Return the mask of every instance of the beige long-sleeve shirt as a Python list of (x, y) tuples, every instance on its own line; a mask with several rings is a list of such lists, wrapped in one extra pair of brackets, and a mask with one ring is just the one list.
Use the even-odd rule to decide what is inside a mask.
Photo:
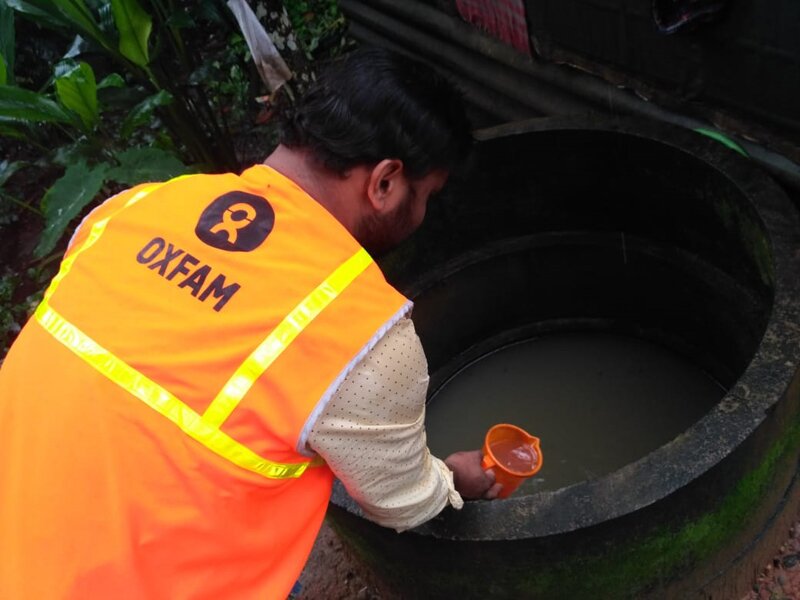
[(464, 505), (453, 485), (453, 475), (441, 460), (431, 455), (427, 447), (424, 423), (426, 393), (429, 381), (427, 363), (419, 338), (410, 319), (402, 318), (358, 364), (345, 379), (313, 425), (308, 440), (308, 446), (322, 456), (369, 518), (380, 524), (400, 531), (414, 527), (432, 518), (449, 504), (459, 509)]

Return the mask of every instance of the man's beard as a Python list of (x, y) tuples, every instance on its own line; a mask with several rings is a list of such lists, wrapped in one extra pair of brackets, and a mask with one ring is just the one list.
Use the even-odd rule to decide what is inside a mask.
[(363, 220), (355, 237), (360, 244), (373, 256), (379, 255), (395, 247), (413, 232), (412, 220), (413, 200), (413, 192), (409, 191), (408, 195), (392, 213), (383, 216), (373, 215)]

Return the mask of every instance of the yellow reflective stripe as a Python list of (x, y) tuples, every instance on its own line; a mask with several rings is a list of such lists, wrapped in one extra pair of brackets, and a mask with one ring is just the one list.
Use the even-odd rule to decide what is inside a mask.
[[(81, 246), (75, 250), (66, 258), (62, 261), (59, 271), (51, 282), (43, 297), (45, 302), (49, 300), (53, 293), (63, 279), (71, 269), (73, 264), (79, 255), (92, 246), (100, 237), (104, 231), (110, 218), (119, 212), (119, 210), (111, 215), (94, 223), (87, 238)], [(157, 183), (144, 187), (130, 198), (120, 210), (128, 207), (140, 200), (156, 189), (165, 184), (163, 183)]]
[(97, 242), (104, 231), (110, 219), (122, 210), (134, 204), (161, 186), (190, 176), (182, 175), (169, 181), (145, 186), (127, 200), (123, 207), (106, 217), (94, 223), (84, 243), (63, 260), (58, 273), (53, 279), (35, 313), (36, 320), (55, 338), (96, 370), (170, 420), (191, 437), (222, 457), (241, 467), (271, 479), (299, 477), (309, 465), (317, 467), (317, 463), (280, 464), (263, 458), (204, 420), (201, 416), (166, 390), (106, 350), (49, 306), (49, 300), (61, 281), (69, 272), (77, 257)]
[(171, 421), (185, 433), (225, 459), (243, 468), (268, 478), (275, 479), (299, 477), (310, 463), (282, 464), (266, 460), (204, 420), (201, 416), (162, 387), (134, 369), (102, 347), (50, 307), (44, 300), (35, 311), (35, 318), (54, 338), (103, 375)]
[(373, 262), (366, 250), (360, 249), (340, 266), (289, 313), (239, 367), (211, 403), (203, 415), (204, 420), (219, 427), (225, 421), (258, 379), (302, 331)]

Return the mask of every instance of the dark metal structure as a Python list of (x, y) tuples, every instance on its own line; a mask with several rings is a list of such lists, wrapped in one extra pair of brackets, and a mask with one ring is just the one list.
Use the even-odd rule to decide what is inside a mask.
[(476, 109), (476, 122), (486, 126), (538, 116), (592, 115), (645, 117), (691, 129), (720, 129), (737, 140), (754, 160), (784, 182), (800, 190), (800, 37), (796, 35), (800, 6), (788, 0), (779, 3), (733, 2), (720, 20), (694, 32), (665, 36), (658, 33), (649, 16), (650, 1), (632, 2), (625, 0), (529, 0), (526, 4), (532, 45), (539, 53), (532, 58), (490, 38), (430, 3), (417, 0), (341, 0), (340, 4), (351, 23), (352, 34), (361, 41), (389, 47), (429, 62), (455, 79)]

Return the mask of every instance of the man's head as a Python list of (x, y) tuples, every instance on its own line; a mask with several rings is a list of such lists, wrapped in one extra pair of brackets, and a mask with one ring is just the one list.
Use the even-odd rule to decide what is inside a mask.
[(381, 251), (396, 244), (416, 229), (424, 216), (428, 198), (443, 186), (450, 171), (467, 156), (471, 143), (470, 129), (460, 96), (447, 81), (427, 66), (378, 48), (358, 50), (340, 60), (325, 71), (292, 110), (288, 111), (283, 120), (281, 144), (291, 149), (304, 151), (319, 168), (337, 176), (349, 185), (353, 203), (358, 203), (359, 217), (351, 232), (368, 250)]

